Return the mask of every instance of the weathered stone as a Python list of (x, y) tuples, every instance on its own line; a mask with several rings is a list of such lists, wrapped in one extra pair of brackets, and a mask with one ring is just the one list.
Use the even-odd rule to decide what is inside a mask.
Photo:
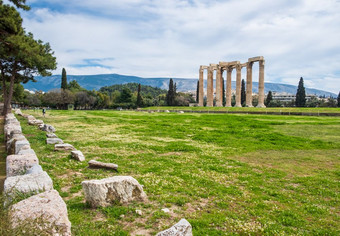
[(47, 138), (46, 141), (47, 144), (63, 144), (64, 143), (63, 140), (62, 140), (59, 138)]
[(183, 114), (184, 112), (185, 111), (180, 111), (177, 113)]
[(39, 164), (39, 161), (36, 155), (29, 154), (27, 155), (11, 155), (7, 156), (6, 161), (6, 169), (7, 177), (25, 174), (26, 170), (30, 168), (35, 164)]
[(6, 138), (7, 141), (8, 139), (9, 141), (10, 137), (11, 132), (15, 131), (16, 132), (22, 132), (22, 130), (20, 124), (20, 123), (16, 124), (12, 124), (6, 125), (4, 127), (4, 131)]
[(55, 144), (54, 152), (55, 151), (70, 151), (77, 150), (70, 144), (65, 143), (63, 144)]
[(41, 120), (34, 119), (36, 120), (29, 120), (28, 123), (30, 125), (34, 125), (38, 126), (42, 124), (43, 124), (45, 123)]
[(10, 203), (16, 196), (22, 196), (23, 194), (27, 196), (27, 197), (35, 194), (53, 189), (53, 183), (51, 179), (48, 174), (44, 171), (41, 171), (41, 172), (29, 174), (21, 175), (17, 176), (7, 177), (4, 183), (4, 192), (7, 199), (6, 203)]
[(53, 133), (47, 133), (46, 136), (48, 138), (58, 138), (57, 135), (56, 135)]
[(44, 124), (39, 124), (38, 127), (40, 130), (43, 130), (44, 126)]
[(97, 168), (112, 169), (116, 170), (118, 169), (118, 165), (117, 164), (109, 163), (105, 163), (94, 160), (90, 160), (88, 163), (90, 168)]
[(25, 150), (30, 149), (30, 145), (28, 141), (26, 140), (18, 140), (20, 141), (16, 141), (15, 144), (15, 154), (18, 154), (21, 150)]
[(181, 220), (170, 228), (161, 232), (160, 232), (155, 236), (192, 236), (192, 227), (190, 223), (185, 219), (181, 219)]
[(6, 147), (8, 154), (15, 154), (15, 146), (17, 141), (27, 141), (27, 140), (24, 135), (20, 134), (16, 134), (11, 136), (13, 137), (7, 141), (6, 146)]
[(130, 176), (114, 176), (116, 177), (105, 178), (107, 179), (95, 180), (83, 181), (82, 185), (85, 196), (86, 201), (93, 207), (105, 206), (109, 206), (117, 202), (124, 203), (128, 203), (132, 201), (146, 201), (147, 197), (143, 190), (142, 186), (138, 182), (137, 180)]
[(163, 111), (166, 113), (167, 113), (171, 112), (168, 110)]
[(36, 120), (36, 118), (34, 116), (30, 115), (26, 116), (23, 117), (25, 117), (29, 120), (28, 121), (32, 120)]
[(34, 150), (30, 148), (31, 149), (23, 149), (18, 152), (18, 155), (25, 155), (29, 154), (36, 155), (35, 151)]
[(57, 130), (51, 125), (44, 124), (42, 128), (40, 128), (44, 131), (45, 131), (49, 133), (53, 133)]
[(82, 152), (78, 150), (74, 151), (71, 151), (71, 155), (73, 159), (75, 159), (79, 161), (85, 161), (85, 158)]
[(16, 109), (15, 112), (16, 115), (18, 115), (22, 116), (22, 111), (20, 109)]
[(164, 208), (160, 210), (163, 211), (165, 213), (170, 213), (170, 210), (168, 208)]
[(11, 207), (10, 211), (12, 226), (14, 228), (23, 227), (26, 232), (33, 228), (39, 230), (43, 233), (50, 235), (60, 235), (67, 236), (71, 235), (71, 224), (68, 218), (67, 209), (66, 205), (56, 190), (50, 190), (31, 197), (15, 204)]
[(42, 167), (38, 164), (34, 164), (31, 168), (27, 169), (26, 174), (35, 174), (43, 172), (43, 171)]

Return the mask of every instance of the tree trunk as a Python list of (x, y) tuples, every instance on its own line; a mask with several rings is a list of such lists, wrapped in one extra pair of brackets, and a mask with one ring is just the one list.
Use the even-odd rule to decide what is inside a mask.
[[(8, 94), (6, 93), (4, 97), (4, 107), (3, 114), (4, 116), (11, 112), (11, 103), (13, 92), (14, 83), (15, 77), (16, 76), (12, 75), (10, 79), (10, 82)], [(12, 73), (14, 74), (16, 73)]]
[(1, 67), (2, 83), (3, 96), (4, 102), (4, 106), (2, 114), (3, 115), (4, 115), (5, 117), (6, 113), (5, 111), (8, 110), (4, 108), (6, 108), (5, 106), (7, 98), (7, 90), (5, 77), (4, 72), (4, 71)]

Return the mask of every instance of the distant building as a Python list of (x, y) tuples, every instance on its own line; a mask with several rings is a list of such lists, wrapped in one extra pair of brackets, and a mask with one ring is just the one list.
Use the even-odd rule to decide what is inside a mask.
[[(291, 94), (283, 92), (284, 93), (279, 93), (274, 91), (273, 93), (272, 91), (272, 96), (274, 101), (275, 100), (282, 102), (291, 102), (291, 101), (296, 99), (296, 95), (295, 94)], [(313, 97), (315, 97), (315, 95), (309, 95), (311, 94), (307, 95), (306, 93), (306, 101), (310, 100)]]

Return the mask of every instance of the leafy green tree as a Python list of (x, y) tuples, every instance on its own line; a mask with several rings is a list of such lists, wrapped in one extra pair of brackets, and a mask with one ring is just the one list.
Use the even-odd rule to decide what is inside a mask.
[(141, 93), (141, 86), (139, 83), (138, 88), (137, 95), (137, 99), (136, 103), (137, 107), (142, 107), (143, 105), (143, 99)]
[(244, 79), (242, 79), (241, 84), (241, 104), (244, 105), (245, 105), (246, 98), (245, 83)]
[(74, 93), (80, 91), (86, 91), (86, 89), (80, 86), (76, 80), (73, 80), (69, 82), (67, 86), (67, 90), (68, 89)]
[[(17, 84), (21, 82), (25, 83), (29, 81), (35, 81), (33, 76), (39, 74), (43, 76), (51, 75), (50, 70), (56, 69), (56, 59), (53, 55), (53, 53), (48, 43), (44, 44), (41, 40), (34, 40), (32, 33), (26, 33), (22, 27), (22, 19), (14, 7), (4, 4), (0, 0), (0, 65), (4, 104), (3, 114), (6, 115), (10, 110), (10, 106), (13, 95), (14, 84)], [(26, 1), (14, 1), (18, 4), (22, 4)], [(6, 82), (10, 82), (7, 87)]]
[(340, 90), (337, 98), (337, 106), (340, 107)]
[(301, 76), (299, 83), (296, 95), (295, 105), (298, 107), (305, 107), (306, 103), (306, 97), (304, 84), (303, 79)]
[(68, 87), (67, 81), (67, 77), (65, 68), (63, 68), (62, 71), (61, 85), (61, 89), (67, 89)]
[[(8, 0), (11, 2), (18, 8), (25, 10), (30, 10), (30, 7), (24, 3), (26, 3), (26, 0)], [(1, 1), (0, 1), (1, 3), (3, 2)]]
[(130, 89), (126, 88), (124, 88), (121, 93), (119, 100), (120, 103), (131, 103), (132, 99), (132, 94)]
[(265, 105), (268, 106), (273, 99), (272, 95), (272, 91), (269, 91), (266, 98)]

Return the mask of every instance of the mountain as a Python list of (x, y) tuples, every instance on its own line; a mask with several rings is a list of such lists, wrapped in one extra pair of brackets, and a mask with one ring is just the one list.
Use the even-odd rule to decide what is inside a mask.
[[(168, 89), (169, 78), (144, 78), (135, 76), (131, 76), (115, 74), (102, 74), (100, 75), (68, 75), (67, 78), (68, 82), (75, 80), (83, 87), (89, 90), (98, 90), (103, 87), (110, 86), (115, 84), (138, 83), (151, 86), (156, 87), (163, 89)], [(29, 90), (38, 91), (40, 90), (46, 92), (53, 89), (60, 88), (61, 82), (61, 75), (54, 75), (52, 76), (44, 77), (38, 76), (34, 78), (38, 81), (36, 82), (29, 82), (24, 84), (24, 88)], [(297, 86), (284, 84), (272, 83), (265, 83), (265, 94), (269, 91), (274, 91), (279, 93), (284, 92), (292, 94), (296, 94)], [(177, 91), (196, 91), (197, 79), (173, 78), (174, 81), (177, 85)], [(306, 94), (313, 94), (317, 96), (321, 96), (325, 95), (327, 97), (331, 96), (333, 97), (337, 97), (337, 95), (333, 93), (321, 90), (315, 89), (306, 88)], [(258, 92), (258, 83), (253, 81), (253, 92)], [(236, 86), (236, 81), (233, 81), (232, 84), (233, 90)], [(206, 79), (204, 83), (205, 83), (204, 87), (206, 88)]]

